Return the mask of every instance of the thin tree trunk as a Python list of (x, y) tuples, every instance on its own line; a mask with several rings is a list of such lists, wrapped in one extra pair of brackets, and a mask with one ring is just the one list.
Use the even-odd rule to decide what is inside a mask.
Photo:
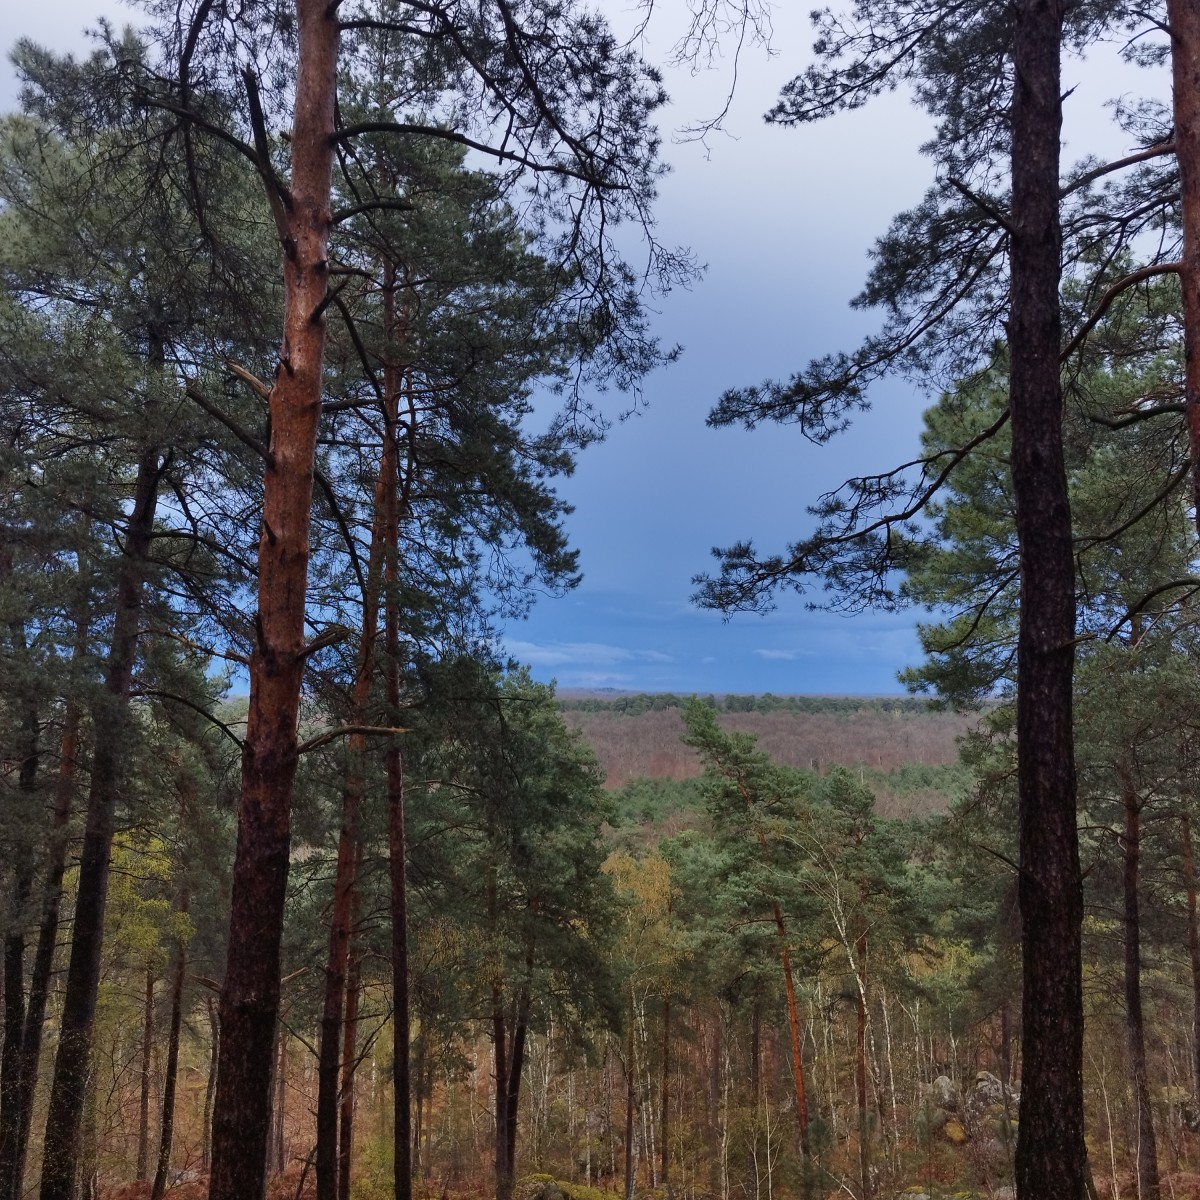
[[(171, 1005), (160, 1131), (160, 1141), (155, 1175), (150, 1200), (162, 1200), (166, 1189), (172, 1151), (178, 1069), (183, 1010), (183, 1000), (187, 960), (186, 946), (182, 936), (177, 942), (171, 988)], [(185, 917), (189, 909), (189, 897), (185, 888), (181, 896), (179, 912)]]
[(509, 1044), (509, 1062), (506, 1074), (507, 1093), (504, 1101), (508, 1111), (505, 1127), (507, 1180), (504, 1195), (498, 1200), (509, 1200), (515, 1183), (517, 1134), (519, 1115), (519, 1099), (531, 1004), (531, 995), (525, 987), (519, 995), (516, 1008), (516, 1017)]
[(139, 1115), (136, 1172), (135, 1178), (140, 1182), (147, 1182), (149, 1167), (149, 1143), (150, 1139), (149, 1118), (154, 1028), (154, 996), (155, 976), (152, 968), (147, 966), (144, 985), (139, 1106)]
[(625, 1068), (626, 1098), (624, 1156), (624, 1200), (633, 1200), (635, 1181), (636, 1158), (634, 1149), (636, 1100), (636, 1073), (634, 1059), (634, 1018), (633, 1009), (631, 1004), (629, 1031), (626, 1052)]
[(127, 745), (128, 704), (139, 635), (143, 575), (151, 541), (160, 477), (165, 465), (155, 450), (146, 449), (139, 459), (132, 506), (118, 578), (116, 608), (103, 693), (94, 706), (93, 723), (95, 734), (85, 828), (79, 867), (71, 947), (43, 1147), (40, 1200), (71, 1200), (80, 1150), (82, 1121), (98, 989), (105, 908), (116, 805), (123, 778)]
[[(511, 1200), (504, 1190), (511, 1177), (507, 1156), (509, 1141), (507, 1131), (509, 1114), (507, 1101), (508, 1089), (507, 1073), (508, 1064), (506, 1025), (503, 1008), (504, 994), (501, 982), (497, 980), (492, 983), (492, 1015), (495, 1086), (494, 1121), (495, 1125), (494, 1166), (496, 1200)], [(494, 900), (489, 900), (489, 907), (494, 910)], [(490, 889), (494, 896), (495, 887), (492, 883)]]
[[(409, 978), (404, 767), (400, 747), (394, 740), (386, 750), (386, 766), (392, 941), (394, 1094), (394, 1174), (395, 1200), (412, 1200), (412, 1145), (410, 1053), (411, 1039)], [(389, 713), (398, 714), (400, 701), (399, 622), (397, 589), (398, 577), (398, 503), (394, 488), (389, 490), (390, 513), (386, 555), (386, 693)]]
[(1149, 1087), (1141, 991), (1140, 932), (1139, 898), (1141, 802), (1126, 771), (1119, 769), (1125, 820), (1123, 843), (1124, 937), (1124, 982), (1128, 1055), (1135, 1110), (1133, 1148), (1138, 1184), (1138, 1200), (1159, 1200), (1159, 1180), (1156, 1142)]
[(722, 1031), (720, 1002), (718, 1000), (715, 1011), (712, 1044), (712, 1055), (708, 1067), (708, 1123), (710, 1140), (709, 1147), (711, 1165), (709, 1187), (710, 1194), (715, 1197), (721, 1194), (722, 1173), (721, 1168), (721, 1152), (722, 1140), (720, 1100), (721, 1080)]
[[(318, 1085), (316, 1135), (316, 1200), (338, 1200), (339, 1050), (355, 895), (356, 866), (358, 859), (358, 826), (364, 788), (366, 736), (360, 732), (349, 735), (342, 801), (342, 819), (337, 855), (318, 1060)], [(362, 598), (362, 624), (351, 705), (350, 725), (365, 725), (373, 677), (385, 543), (396, 536), (389, 515), (395, 505), (394, 494), (397, 483), (397, 460), (394, 430), (395, 397), (385, 393), (389, 409), (374, 494), (374, 505), (365, 592)]]
[(274, 1174), (281, 1175), (286, 1169), (287, 1161), (285, 1135), (287, 1085), (287, 1060), (288, 1037), (287, 1031), (281, 1024), (278, 1039), (274, 1084), (273, 1127), (272, 1143), (269, 1153)]
[(1184, 814), (1181, 821), (1184, 880), (1187, 898), (1188, 918), (1188, 941), (1192, 983), (1193, 1012), (1192, 1067), (1194, 1096), (1200, 1101), (1200, 920), (1198, 916), (1198, 888), (1191, 832), (1190, 815)]
[[(399, 743), (392, 739), (385, 754), (385, 771), (388, 794), (388, 861), (391, 903), (392, 1059), (394, 1063), (394, 1120), (392, 1130), (396, 1200), (413, 1200), (413, 1129), (412, 1016), (408, 980), (408, 838), (404, 824), (404, 762)], [(383, 492), (384, 532), (383, 536), (385, 695), (390, 721), (400, 721), (400, 519), (401, 515), (400, 470), (396, 440), (398, 432), (397, 412), (404, 381), (403, 365), (390, 354), (384, 363), (384, 450), (390, 464), (389, 486)], [(403, 325), (396, 319), (396, 273), (394, 264), (384, 263), (384, 327), (391, 340), (403, 341)], [(411, 469), (405, 487), (412, 485)], [(380, 462), (380, 480), (385, 476)]]
[(290, 850), (290, 805), (297, 760), (297, 721), (305, 657), (305, 619), (311, 500), (321, 396), (328, 282), (328, 245), (339, 30), (337, 9), (325, 0), (297, 0), (297, 74), (295, 91), (290, 200), (280, 217), (286, 224), (284, 271), (284, 327), (281, 359), (269, 397), (271, 438), (264, 482), (263, 529), (259, 545), (257, 635), (250, 666), (250, 690), (233, 879), (228, 960), (221, 1000), (221, 1041), (213, 1124), (210, 1200), (262, 1200), (271, 1122), (271, 1084), (280, 991), (280, 950)]
[[(40, 1063), (42, 1038), (58, 934), (64, 872), (69, 839), (67, 828), (73, 804), (82, 709), (74, 697), (66, 701), (46, 873), (43, 885), (41, 917), (30, 982), (23, 1037), (20, 1078), (19, 1125), (11, 1200), (22, 1194), (32, 1117), (33, 1099)], [(74, 658), (77, 663), (87, 652), (88, 624), (85, 616), (79, 623)]]
[(1063, 453), (1059, 357), (1061, 344), (1059, 170), (1062, 111), (1060, 57), (1064, 0), (1019, 0), (1015, 6), (1014, 91), (1012, 104), (1011, 301), (1009, 325), (1012, 467), (1021, 572), (1021, 602), (1018, 640), (1017, 729), (1021, 869), (1019, 889), (1023, 934), (1023, 1078), (1015, 1169), (1019, 1200), (1083, 1200), (1088, 1162), (1083, 1137), (1082, 1037), (1083, 1029), (1081, 948), (1082, 888), (1078, 849), (1072, 710), (1075, 622), (1075, 597), (1071, 518)]
[[(342, 1073), (338, 1162), (338, 1200), (349, 1200), (350, 1184), (353, 1150), (353, 1134), (355, 1099), (355, 1076), (357, 1065), (357, 1038), (363, 952), (360, 934), (356, 934), (352, 942), (347, 974), (346, 1005), (342, 1054)], [(363, 858), (363, 848), (360, 840), (357, 846), (355, 875), (361, 877)], [(361, 892), (356, 889), (353, 921), (357, 927), (361, 906)]]
[(660, 1131), (660, 1186), (669, 1193), (669, 1124), (670, 1102), (671, 1003), (669, 994), (663, 997), (663, 1030), (661, 1092), (660, 1101), (661, 1112)]
[(784, 975), (793, 1073), (796, 1098), (796, 1109), (802, 1155), (806, 1160), (810, 1157), (809, 1116), (805, 1082), (798, 1010), (793, 975), (787, 943), (787, 933), (779, 902), (772, 900), (772, 909), (779, 941), (780, 956)]
[[(26, 1021), (24, 970), (27, 910), (32, 891), (34, 872), (34, 822), (36, 818), (40, 725), (36, 701), (31, 698), (23, 707), (25, 741), (18, 774), (18, 792), (22, 818), (29, 825), (18, 830), (12, 852), (17, 857), (16, 876), (9, 907), (8, 931), (4, 937), (3, 967), (4, 1039), (0, 1062), (0, 1200), (14, 1200), (16, 1193), (20, 1135), (24, 1104), (21, 1079)], [(24, 628), (20, 625), (14, 634), (15, 649), (22, 653), (25, 648)]]
[(213, 1101), (215, 1093), (217, 1069), (219, 1054), (219, 1007), (211, 994), (205, 997), (210, 1031), (210, 1043), (209, 1066), (204, 1099), (202, 1153), (201, 1158), (203, 1167), (207, 1170), (211, 1161), (211, 1122)]
[(867, 1022), (866, 995), (864, 977), (866, 968), (867, 934), (864, 927), (858, 933), (855, 940), (856, 970), (856, 1028), (855, 1089), (857, 1112), (858, 1146), (861, 1194), (863, 1200), (869, 1200), (873, 1192), (870, 1163), (870, 1132), (867, 1087), (867, 1065), (866, 1044)]

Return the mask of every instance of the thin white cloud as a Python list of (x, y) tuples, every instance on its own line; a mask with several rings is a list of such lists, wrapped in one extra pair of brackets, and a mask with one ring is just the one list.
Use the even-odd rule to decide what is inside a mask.
[(551, 668), (568, 667), (602, 667), (628, 663), (667, 663), (672, 661), (670, 656), (660, 651), (635, 649), (596, 642), (559, 642), (542, 644), (526, 641), (510, 640), (506, 642), (506, 650), (517, 660), (535, 667)]
[(768, 661), (794, 661), (802, 656), (802, 651), (767, 648), (760, 648), (753, 651), (756, 656)]

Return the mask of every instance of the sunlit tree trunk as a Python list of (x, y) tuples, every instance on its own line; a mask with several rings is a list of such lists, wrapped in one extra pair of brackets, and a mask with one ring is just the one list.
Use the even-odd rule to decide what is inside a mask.
[(305, 618), (310, 519), (316, 440), (321, 409), (338, 43), (338, 8), (324, 0), (297, 0), (298, 63), (295, 90), (290, 197), (281, 218), (285, 223), (283, 348), (269, 398), (271, 436), (264, 479), (263, 526), (258, 552), (258, 600), (233, 878), (228, 962), (221, 998), (221, 1032), (210, 1182), (210, 1200), (259, 1200), (263, 1194), (271, 1119), (272, 1073), (280, 990), (280, 952), (290, 848), (290, 806), (297, 759), (297, 719), (305, 656)]

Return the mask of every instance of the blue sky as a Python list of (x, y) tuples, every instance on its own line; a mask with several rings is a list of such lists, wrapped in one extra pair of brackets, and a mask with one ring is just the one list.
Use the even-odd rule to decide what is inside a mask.
[[(656, 328), (664, 343), (684, 346), (682, 360), (647, 380), (641, 414), (615, 424), (605, 442), (589, 449), (560, 491), (576, 507), (567, 527), (581, 553), (584, 582), (566, 597), (541, 599), (529, 617), (503, 631), (509, 653), (532, 666), (535, 677), (568, 686), (661, 690), (896, 693), (896, 671), (919, 660), (914, 613), (842, 616), (808, 611), (802, 598), (784, 597), (773, 615), (737, 615), (729, 621), (691, 607), (692, 576), (710, 567), (709, 548), (751, 536), (765, 550), (780, 549), (809, 529), (808, 504), (849, 475), (888, 468), (916, 449), (921, 412), (931, 401), (902, 383), (884, 384), (874, 394), (874, 409), (832, 444), (818, 449), (784, 426), (750, 432), (706, 429), (704, 416), (723, 389), (790, 373), (818, 354), (852, 347), (877, 319), (847, 306), (867, 273), (869, 248), (893, 215), (917, 201), (931, 180), (931, 164), (918, 153), (930, 126), (900, 92), (822, 125), (787, 131), (761, 121), (782, 84), (804, 66), (811, 37), (799, 5), (775, 13), (775, 55), (748, 48), (725, 130), (703, 144), (673, 141), (668, 133), (720, 108), (731, 77), (728, 60), (709, 73), (668, 70), (665, 81), (674, 101), (661, 120), (671, 173), (663, 182), (657, 213), (661, 241), (690, 247), (708, 270), (696, 285), (659, 301)], [(1066, 160), (1128, 149), (1107, 125), (1101, 104), (1112, 95), (1147, 87), (1146, 76), (1107, 62), (1067, 65), (1065, 82), (1078, 85), (1068, 104)], [(0, 17), (0, 45), (30, 35), (62, 51), (83, 46), (79, 30), (101, 10), (119, 23), (125, 11), (110, 0), (45, 0), (41, 5), (9, 5)], [(650, 60), (664, 61), (682, 16), (677, 6), (658, 6), (645, 51)], [(0, 105), (16, 101), (10, 66), (0, 71)], [(630, 8), (600, 5), (628, 21)], [(621, 397), (609, 396), (610, 411), (620, 411)]]

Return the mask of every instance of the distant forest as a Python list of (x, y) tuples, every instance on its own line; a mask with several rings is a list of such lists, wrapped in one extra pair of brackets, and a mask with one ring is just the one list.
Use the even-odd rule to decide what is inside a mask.
[[(891, 816), (891, 790), (882, 777), (908, 765), (947, 768), (958, 761), (958, 740), (976, 725), (975, 715), (943, 710), (920, 698), (779, 696), (768, 694), (711, 696), (700, 699), (717, 712), (723, 728), (756, 735), (762, 749), (781, 765), (822, 773), (834, 765), (871, 770), (885, 787), (879, 794), (881, 810)], [(697, 752), (682, 742), (682, 711), (687, 698), (670, 693), (641, 693), (608, 697), (559, 695), (558, 702), (568, 725), (579, 728), (598, 757), (609, 789), (621, 788), (640, 778), (682, 780), (698, 776), (702, 768)], [(926, 812), (946, 805), (921, 805)]]

